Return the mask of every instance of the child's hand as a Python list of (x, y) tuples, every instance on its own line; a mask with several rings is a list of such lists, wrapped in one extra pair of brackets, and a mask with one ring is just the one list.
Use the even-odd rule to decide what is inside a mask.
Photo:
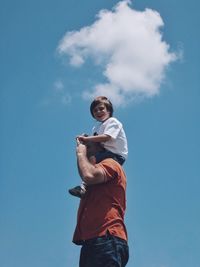
[(78, 136), (75, 138), (79, 140), (79, 142), (84, 143), (88, 142), (87, 141), (87, 137), (83, 135), (79, 135), (81, 136)]

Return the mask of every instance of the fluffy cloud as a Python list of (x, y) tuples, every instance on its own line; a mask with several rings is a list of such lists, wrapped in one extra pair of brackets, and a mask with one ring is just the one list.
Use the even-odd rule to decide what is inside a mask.
[(67, 32), (59, 44), (58, 51), (61, 55), (67, 55), (70, 59), (70, 64), (76, 67), (81, 67), (90, 56), (94, 61), (95, 65), (103, 67), (103, 71), (102, 75), (106, 78), (106, 83), (100, 83), (89, 90), (83, 93), (83, 96), (89, 98), (98, 95), (107, 95), (115, 104), (120, 105), (132, 100), (143, 97), (151, 97), (158, 94), (162, 83), (165, 77), (166, 69), (170, 63), (177, 59), (177, 55), (170, 51), (170, 47), (163, 39), (161, 29), (164, 25), (163, 21), (159, 13), (150, 9), (146, 9), (143, 11), (138, 11), (131, 8), (131, 1), (120, 1), (111, 11), (107, 10), (101, 10), (97, 16), (95, 22), (91, 25), (80, 29), (79, 31)]

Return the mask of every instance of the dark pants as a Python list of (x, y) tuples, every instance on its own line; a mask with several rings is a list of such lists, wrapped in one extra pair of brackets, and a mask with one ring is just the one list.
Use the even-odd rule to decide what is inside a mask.
[(111, 158), (118, 162), (121, 165), (123, 165), (124, 161), (125, 163), (125, 158), (122, 156), (114, 153), (105, 149), (104, 150), (99, 152), (95, 154), (96, 162), (97, 163), (98, 163), (107, 158)]
[(79, 267), (125, 267), (128, 261), (129, 255), (129, 249), (126, 241), (119, 238), (111, 235), (106, 236), (92, 239), (84, 242), (81, 249)]

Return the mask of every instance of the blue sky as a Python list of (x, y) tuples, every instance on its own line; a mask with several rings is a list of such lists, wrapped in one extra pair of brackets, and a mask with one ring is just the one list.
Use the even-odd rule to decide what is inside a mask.
[[(107, 15), (122, 14), (116, 7), (118, 1), (73, 1), (69, 0), (47, 1), (9, 1), (1, 0), (0, 18), (1, 32), (0, 52), (1, 56), (0, 119), (1, 126), (0, 137), (0, 238), (0, 266), (5, 267), (56, 267), (78, 267), (79, 247), (71, 243), (76, 220), (76, 213), (79, 201), (67, 194), (67, 189), (79, 183), (75, 153), (75, 136), (83, 132), (89, 133), (94, 123), (89, 112), (90, 97), (100, 92), (107, 92), (115, 105), (115, 116), (122, 121), (127, 134), (129, 149), (129, 157), (125, 165), (128, 181), (126, 222), (129, 235), (130, 257), (127, 267), (199, 267), (200, 233), (199, 226), (200, 222), (199, 197), (200, 176), (199, 151), (200, 122), (199, 87), (200, 83), (199, 62), (199, 13), (200, 4), (195, 1), (160, 1), (156, 0), (127, 2), (121, 33), (112, 22), (102, 29), (101, 19), (97, 16), (100, 10), (107, 10)], [(81, 29), (87, 26), (96, 38), (95, 42), (88, 42), (88, 32), (80, 36)], [(135, 12), (130, 14), (130, 19), (138, 15), (137, 27), (126, 22), (127, 14), (131, 10)], [(94, 26), (98, 20), (104, 34), (100, 38)], [(60, 48), (64, 41), (73, 43), (61, 52)], [(65, 33), (77, 33), (77, 40), (73, 34), (64, 40)], [(115, 28), (117, 34), (112, 36), (108, 30)], [(140, 35), (142, 29), (147, 29), (144, 35)], [(153, 12), (146, 14), (146, 7)], [(133, 32), (134, 39), (128, 39)], [(123, 61), (123, 69), (119, 63)], [(124, 51), (120, 45), (125, 45)]]

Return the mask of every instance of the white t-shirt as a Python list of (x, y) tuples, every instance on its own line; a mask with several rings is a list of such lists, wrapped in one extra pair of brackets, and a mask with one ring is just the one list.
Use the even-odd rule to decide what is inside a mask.
[(126, 159), (128, 155), (128, 151), (127, 140), (123, 127), (122, 123), (117, 120), (116, 118), (112, 117), (111, 117), (106, 120), (107, 121), (102, 122), (98, 122), (93, 128), (92, 130), (93, 134), (96, 133), (99, 135), (105, 134), (109, 136), (111, 136), (111, 139), (108, 141), (100, 143), (104, 146), (104, 148), (114, 153), (122, 156)]

